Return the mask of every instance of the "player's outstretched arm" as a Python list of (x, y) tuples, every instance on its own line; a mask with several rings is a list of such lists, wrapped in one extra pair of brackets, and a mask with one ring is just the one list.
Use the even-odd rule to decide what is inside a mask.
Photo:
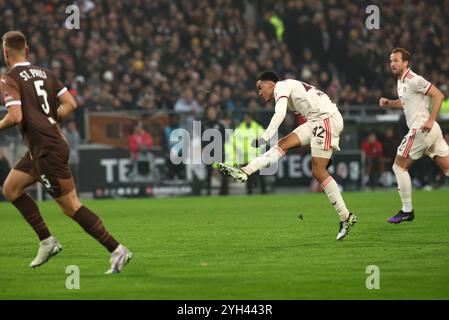
[(58, 122), (62, 122), (65, 119), (76, 109), (77, 105), (77, 104), (74, 98), (70, 93), (71, 92), (65, 91), (59, 98), (61, 104), (57, 110), (57, 114)]
[(386, 98), (384, 98), (382, 97), (379, 102), (379, 106), (385, 108), (399, 109), (403, 109), (402, 103), (401, 103), (400, 99), (391, 100)]
[(13, 105), (9, 107), (8, 108), (8, 112), (4, 118), (0, 121), (0, 131), (7, 128), (11, 127), (22, 122), (22, 114), (21, 105)]
[(275, 108), (275, 112), (271, 120), (269, 125), (265, 131), (261, 138), (262, 139), (266, 141), (269, 141), (278, 129), (282, 123), (285, 118), (287, 110), (287, 106), (288, 102), (287, 97), (281, 97), (277, 102)]

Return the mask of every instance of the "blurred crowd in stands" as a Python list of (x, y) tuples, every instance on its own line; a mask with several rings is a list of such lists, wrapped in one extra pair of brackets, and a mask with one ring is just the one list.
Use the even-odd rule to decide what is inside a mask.
[(236, 108), (260, 109), (264, 107), (257, 96), (254, 79), (262, 69), (274, 69), (283, 77), (298, 78), (324, 89), (341, 108), (350, 104), (376, 104), (380, 96), (395, 96), (395, 81), (389, 70), (389, 52), (398, 45), (409, 49), (413, 56), (413, 68), (447, 92), (449, 81), (449, 29), (446, 22), (449, 18), (449, 0), (420, 1), (408, 0), (382, 2), (380, 6), (380, 30), (368, 30), (365, 26), (365, 6), (354, 0), (333, 0), (325, 1), (303, 0), (204, 0), (192, 1), (170, 0), (82, 0), (73, 2), (80, 8), (80, 29), (66, 29), (65, 24), (69, 15), (65, 8), (74, 1), (0, 0), (0, 33), (16, 29), (23, 31), (29, 37), (30, 59), (35, 64), (53, 69), (71, 90), (82, 107), (91, 110), (127, 110), (131, 109), (160, 110), (200, 113), (208, 106), (215, 105), (224, 114)]

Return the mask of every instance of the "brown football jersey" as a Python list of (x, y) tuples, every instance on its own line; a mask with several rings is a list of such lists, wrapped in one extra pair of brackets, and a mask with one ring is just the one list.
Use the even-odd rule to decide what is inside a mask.
[(21, 132), (33, 158), (38, 158), (62, 148), (67, 148), (67, 143), (57, 122), (57, 110), (60, 104), (57, 98), (67, 90), (57, 78), (52, 71), (41, 67), (33, 66), (28, 62), (24, 62), (17, 64), (11, 69), (1, 78), (2, 92), (4, 103), (7, 108), (16, 105), (21, 105), (22, 113), (22, 121), (20, 125)]

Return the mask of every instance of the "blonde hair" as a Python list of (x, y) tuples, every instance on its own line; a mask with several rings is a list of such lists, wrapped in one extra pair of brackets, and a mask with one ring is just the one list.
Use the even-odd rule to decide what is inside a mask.
[(11, 50), (14, 53), (22, 53), (25, 48), (27, 47), (27, 43), (25, 35), (22, 32), (18, 31), (9, 31), (3, 35), (2, 40), (3, 43), (6, 48)]

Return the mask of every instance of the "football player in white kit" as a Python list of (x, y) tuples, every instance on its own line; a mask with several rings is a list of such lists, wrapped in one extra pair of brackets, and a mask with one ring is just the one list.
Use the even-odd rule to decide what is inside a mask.
[[(392, 73), (397, 77), (397, 89), (399, 100), (390, 100), (386, 98), (381, 98), (379, 103), (380, 107), (403, 109), (409, 131), (398, 148), (393, 168), (397, 180), (399, 192), (402, 203), (402, 209), (394, 216), (388, 219), (388, 222), (396, 224), (405, 221), (411, 221), (415, 218), (412, 203), (412, 185), (408, 170), (415, 161), (426, 155), (435, 161), (447, 176), (449, 176), (449, 148), (443, 137), (441, 129), (436, 120), (444, 97), (438, 88), (410, 69), (410, 53), (402, 48), (395, 48), (390, 55), (390, 65)], [(432, 97), (432, 109), (429, 113), (429, 97)]]
[(303, 82), (291, 79), (280, 81), (277, 75), (271, 71), (265, 71), (258, 76), (256, 85), (260, 96), (267, 102), (271, 100), (275, 100), (275, 112), (268, 127), (262, 137), (252, 142), (252, 147), (258, 147), (267, 143), (276, 132), (286, 116), (287, 109), (297, 114), (301, 114), (307, 118), (307, 122), (297, 127), (294, 131), (278, 141), (276, 145), (244, 167), (240, 168), (220, 163), (219, 166), (222, 172), (242, 182), (247, 180), (248, 176), (261, 169), (276, 163), (283, 157), (289, 149), (307, 145), (311, 145), (312, 163), (312, 174), (321, 185), (340, 218), (337, 240), (341, 240), (348, 234), (349, 230), (357, 221), (357, 217), (347, 209), (336, 182), (328, 172), (327, 167), (334, 150), (339, 151), (339, 137), (343, 129), (343, 119), (337, 107), (327, 95), (313, 86)]

